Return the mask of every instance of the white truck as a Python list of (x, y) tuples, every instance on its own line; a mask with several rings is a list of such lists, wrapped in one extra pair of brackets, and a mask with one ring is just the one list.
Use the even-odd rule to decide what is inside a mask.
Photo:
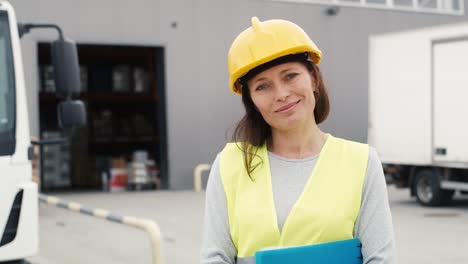
[[(8, 2), (0, 1), (0, 263), (22, 263), (25, 257), (36, 254), (38, 250), (38, 187), (32, 180), (32, 173), (31, 164), (32, 150), (30, 138), (26, 91), (23, 72), (20, 44), (20, 33), (27, 33), (29, 29), (37, 27), (50, 27), (50, 25), (37, 25), (29, 24), (18, 27), (12, 6)], [(76, 46), (71, 42), (65, 40), (60, 30), (60, 39), (53, 43), (53, 59), (56, 72), (56, 82), (58, 94), (67, 99), (58, 106), (59, 122), (62, 127), (67, 129), (84, 125), (86, 122), (83, 102), (70, 100), (72, 96), (79, 92), (79, 76)], [(61, 139), (47, 142), (39, 140), (36, 144), (42, 145), (66, 141)], [(18, 32), (19, 27), (23, 32)]]
[(452, 200), (455, 191), (468, 192), (468, 23), (463, 23), (402, 32), (370, 36), (369, 41), (369, 109), (368, 142), (376, 148), (384, 165), (385, 174), (392, 177), (397, 187), (408, 187), (412, 196), (416, 197), (421, 204), (427, 206), (436, 206), (446, 204)]

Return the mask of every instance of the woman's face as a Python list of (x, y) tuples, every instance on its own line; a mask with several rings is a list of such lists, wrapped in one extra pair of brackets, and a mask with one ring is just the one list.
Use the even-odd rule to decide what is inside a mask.
[(315, 107), (315, 103), (314, 90), (316, 89), (314, 80), (311, 72), (300, 62), (290, 62), (281, 64), (268, 69), (258, 74), (247, 82), (252, 100), (266, 122), (274, 129), (283, 130), (283, 131), (292, 129), (309, 121), (315, 122), (313, 111)]

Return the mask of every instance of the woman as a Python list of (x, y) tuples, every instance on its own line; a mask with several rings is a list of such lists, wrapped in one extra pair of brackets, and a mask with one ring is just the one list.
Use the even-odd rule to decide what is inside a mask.
[(272, 20), (261, 22), (254, 16), (251, 26), (239, 35), (232, 44), (228, 57), (231, 91), (240, 94), (247, 113), (237, 126), (233, 138), (235, 143), (228, 143), (215, 160), (210, 175), (206, 195), (204, 238), (201, 255), (201, 263), (254, 263), (254, 253), (262, 248), (304, 245), (356, 238), (362, 241), (363, 263), (393, 263), (395, 252), (393, 229), (382, 166), (375, 150), (366, 145), (337, 138), (321, 131), (318, 125), (326, 119), (329, 112), (329, 102), (327, 93), (318, 65), (322, 55), (319, 49), (299, 26), (284, 20)]

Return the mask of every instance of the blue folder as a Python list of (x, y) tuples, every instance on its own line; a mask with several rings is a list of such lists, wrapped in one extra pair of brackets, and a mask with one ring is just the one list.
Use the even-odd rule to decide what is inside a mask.
[(358, 238), (326, 243), (312, 245), (270, 249), (260, 250), (256, 252), (255, 256), (256, 264), (326, 264), (362, 264), (361, 244)]

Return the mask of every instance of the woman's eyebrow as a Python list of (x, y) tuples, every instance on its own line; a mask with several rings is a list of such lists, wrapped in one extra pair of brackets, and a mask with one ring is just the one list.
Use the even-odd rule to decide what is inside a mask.
[(287, 68), (281, 71), (280, 70), (280, 74), (282, 74), (289, 71), (294, 70), (295, 70), (295, 67), (289, 67), (291, 68)]
[(256, 83), (260, 81), (266, 80), (266, 77), (261, 77), (258, 79), (254, 80), (254, 83)]
[[(286, 72), (291, 71), (296, 69), (296, 67), (292, 67), (294, 66), (290, 67), (289, 67), (280, 71), (280, 74), (284, 74)], [(261, 77), (257, 79), (252, 80), (254, 81), (252, 82), (255, 83), (265, 80), (267, 80), (267, 78), (265, 77)]]

